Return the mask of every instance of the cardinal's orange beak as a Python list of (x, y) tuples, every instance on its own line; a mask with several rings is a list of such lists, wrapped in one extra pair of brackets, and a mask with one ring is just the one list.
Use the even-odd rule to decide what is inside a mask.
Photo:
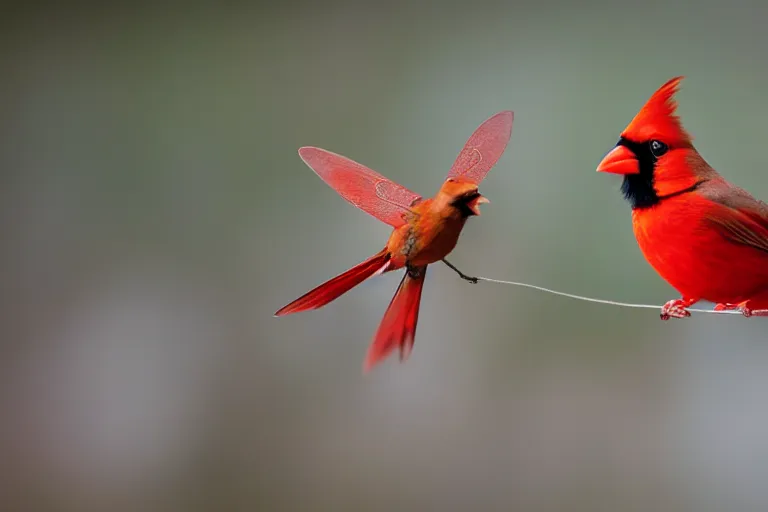
[(605, 172), (623, 175), (636, 174), (640, 173), (639, 163), (634, 153), (628, 148), (622, 145), (618, 145), (606, 155), (597, 167), (597, 172)]
[(467, 203), (467, 206), (475, 215), (480, 216), (481, 214), (479, 207), (480, 204), (487, 204), (491, 202), (485, 197), (481, 195), (479, 195)]

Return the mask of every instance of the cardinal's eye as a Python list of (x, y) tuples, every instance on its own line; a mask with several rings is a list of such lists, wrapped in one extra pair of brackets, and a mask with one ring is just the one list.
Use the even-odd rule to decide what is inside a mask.
[(658, 158), (664, 154), (668, 151), (668, 146), (664, 143), (660, 141), (656, 140), (652, 140), (650, 143), (650, 149), (653, 156)]

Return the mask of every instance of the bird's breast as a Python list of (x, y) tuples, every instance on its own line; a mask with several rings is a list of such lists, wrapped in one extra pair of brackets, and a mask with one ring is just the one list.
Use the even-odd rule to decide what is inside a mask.
[(465, 220), (460, 218), (438, 218), (434, 216), (422, 215), (413, 222), (396, 229), (393, 233), (388, 243), (388, 248), (394, 260), (416, 266), (425, 265), (439, 261), (447, 256), (456, 245)]
[(760, 286), (759, 279), (765, 280), (765, 276), (756, 276), (754, 268), (754, 260), (757, 255), (753, 249), (728, 242), (705, 220), (713, 204), (694, 193), (662, 201), (653, 207), (633, 210), (633, 229), (639, 246), (645, 258), (658, 273), (684, 297), (719, 302), (737, 303), (748, 298)]

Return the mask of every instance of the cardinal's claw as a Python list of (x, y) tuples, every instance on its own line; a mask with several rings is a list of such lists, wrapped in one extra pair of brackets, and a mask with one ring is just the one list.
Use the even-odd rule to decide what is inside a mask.
[(742, 313), (743, 316), (748, 318), (754, 316), (768, 316), (768, 310), (764, 309), (754, 309), (754, 310), (747, 306), (749, 300), (737, 304), (723, 303), (719, 303), (715, 305), (714, 310), (717, 311), (722, 311), (737, 310)]
[(660, 316), (661, 320), (668, 320), (671, 318), (680, 318), (690, 317), (691, 313), (686, 309), (690, 302), (680, 299), (676, 299), (669, 301), (662, 306)]
[(737, 308), (743, 315), (743, 316), (748, 318), (754, 316), (768, 316), (768, 309), (752, 309), (746, 305), (748, 301), (743, 302), (745, 303), (740, 304)]

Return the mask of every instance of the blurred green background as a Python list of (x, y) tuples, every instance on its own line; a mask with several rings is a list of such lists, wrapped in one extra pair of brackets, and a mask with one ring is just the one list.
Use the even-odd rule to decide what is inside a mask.
[(668, 78), (684, 73), (679, 112), (705, 158), (732, 181), (766, 200), (764, 130), (768, 107), (766, 4), (759, 2), (624, 3), (616, 2), (331, 2), (234, 4), (204, 7), (168, 3), (88, 6), (29, 4), (6, 8), (0, 23), (0, 271), (2, 315), (0, 351), (0, 507), (4, 510), (125, 511), (380, 510), (595, 510), (753, 511), (768, 509), (767, 321), (707, 315), (662, 324), (656, 311), (622, 309), (578, 302), (513, 287), (465, 283), (443, 266), (434, 266), (427, 280), (414, 353), (404, 366), (393, 357), (364, 378), (360, 368), (367, 346), (400, 277), (389, 275), (366, 283), (320, 311), (274, 319), (277, 308), (380, 249), (389, 229), (343, 201), (302, 163), (295, 150), (302, 145), (320, 146), (353, 158), (424, 195), (434, 194), (465, 140), (484, 119), (505, 108), (516, 111), (511, 146), (480, 188), (492, 201), (467, 227), (451, 260), (466, 272), (618, 300), (660, 304), (677, 295), (644, 261), (631, 233), (630, 210), (619, 193), (620, 178), (595, 174), (595, 166), (645, 100)]

